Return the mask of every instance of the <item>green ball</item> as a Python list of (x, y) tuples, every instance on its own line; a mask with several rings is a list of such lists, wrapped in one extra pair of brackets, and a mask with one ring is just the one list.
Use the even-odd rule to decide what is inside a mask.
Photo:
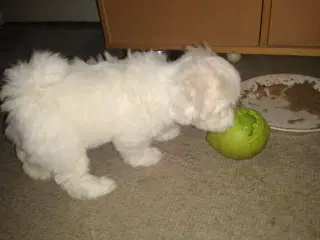
[(270, 129), (268, 124), (261, 114), (257, 111), (252, 109), (248, 109), (243, 107), (238, 107), (236, 111), (235, 118), (234, 126), (228, 129), (224, 132), (208, 132), (206, 137), (207, 141), (213, 148), (226, 157), (231, 158), (236, 160), (240, 160), (249, 159), (255, 156), (263, 150), (265, 146), (268, 141), (270, 134)]

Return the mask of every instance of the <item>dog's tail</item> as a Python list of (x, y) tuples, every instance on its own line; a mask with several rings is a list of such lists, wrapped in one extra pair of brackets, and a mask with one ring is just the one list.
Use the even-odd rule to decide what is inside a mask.
[(48, 51), (41, 52), (34, 52), (28, 62), (20, 62), (4, 71), (4, 83), (0, 92), (0, 98), (3, 103), (1, 106), (1, 111), (11, 111), (28, 100), (33, 101), (29, 98), (36, 96), (47, 87), (58, 83), (64, 79), (68, 72), (68, 60), (62, 57), (58, 54), (52, 53)]

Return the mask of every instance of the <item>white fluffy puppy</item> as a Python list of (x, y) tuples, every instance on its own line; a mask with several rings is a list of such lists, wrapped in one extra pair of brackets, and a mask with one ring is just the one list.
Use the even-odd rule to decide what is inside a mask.
[(91, 199), (111, 192), (116, 186), (113, 180), (105, 177), (97, 177), (89, 174), (89, 160), (87, 154), (88, 149), (98, 147), (107, 142), (112, 142), (125, 162), (133, 166), (147, 166), (157, 163), (161, 157), (161, 151), (149, 145), (153, 139), (164, 141), (176, 137), (179, 133), (179, 125), (191, 125), (206, 131), (223, 131), (233, 124), (235, 107), (240, 95), (240, 76), (232, 65), (206, 48), (198, 47), (187, 47), (185, 54), (175, 62), (168, 62), (165, 57), (155, 52), (138, 52), (130, 54), (126, 59), (120, 61), (107, 55), (107, 60), (99, 60), (90, 64), (78, 59), (68, 60), (58, 54), (47, 52), (35, 52), (29, 62), (21, 62), (5, 71), (5, 82), (0, 94), (3, 101), (2, 110), (8, 112), (6, 135), (15, 145), (18, 158), (22, 161), (24, 172), (34, 179), (52, 179), (73, 197)]

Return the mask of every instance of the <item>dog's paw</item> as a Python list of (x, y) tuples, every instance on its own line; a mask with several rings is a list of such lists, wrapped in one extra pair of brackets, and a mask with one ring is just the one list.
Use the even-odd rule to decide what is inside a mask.
[(31, 164), (26, 162), (27, 163), (24, 163), (22, 167), (25, 173), (31, 178), (35, 180), (49, 180), (51, 177), (51, 172), (44, 169), (35, 165)]
[(94, 199), (107, 194), (114, 190), (116, 188), (116, 184), (113, 180), (106, 177), (98, 177), (91, 175), (86, 175), (81, 177), (69, 178), (65, 181), (61, 181), (61, 178), (58, 177), (55, 179), (58, 184), (67, 191), (70, 196), (77, 199)]
[(154, 147), (150, 147), (145, 150), (143, 156), (139, 158), (137, 157), (135, 157), (131, 158), (129, 164), (134, 167), (145, 167), (153, 165), (159, 162), (162, 157), (162, 153), (156, 148)]
[(160, 142), (167, 141), (171, 140), (177, 137), (180, 133), (180, 127), (178, 126), (174, 126), (176, 127), (173, 127), (162, 133), (155, 138), (156, 141), (162, 141)]

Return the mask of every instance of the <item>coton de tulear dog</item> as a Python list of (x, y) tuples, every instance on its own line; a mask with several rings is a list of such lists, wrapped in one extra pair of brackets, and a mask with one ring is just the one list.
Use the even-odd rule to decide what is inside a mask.
[(5, 81), (0, 94), (2, 101), (2, 111), (8, 112), (6, 135), (15, 144), (17, 156), (21, 161), (24, 172), (32, 178), (44, 180), (51, 178), (74, 198), (85, 199), (92, 199), (111, 192), (116, 186), (114, 181), (108, 178), (94, 176), (90, 174), (87, 150), (98, 147), (107, 142), (112, 142), (126, 163), (135, 167), (155, 165), (161, 158), (161, 152), (156, 148), (150, 146), (152, 140), (163, 141), (172, 139), (178, 135), (180, 125), (192, 125), (205, 131), (223, 131), (233, 125), (235, 107), (240, 96), (240, 76), (236, 69), (224, 59), (216, 55), (209, 48), (189, 46), (181, 58), (173, 62), (168, 62), (165, 56), (152, 51), (129, 53), (127, 59), (119, 60), (106, 54), (106, 58), (85, 62), (79, 59), (68, 60), (60, 55), (49, 52), (35, 52), (28, 62), (20, 62), (5, 71)]

